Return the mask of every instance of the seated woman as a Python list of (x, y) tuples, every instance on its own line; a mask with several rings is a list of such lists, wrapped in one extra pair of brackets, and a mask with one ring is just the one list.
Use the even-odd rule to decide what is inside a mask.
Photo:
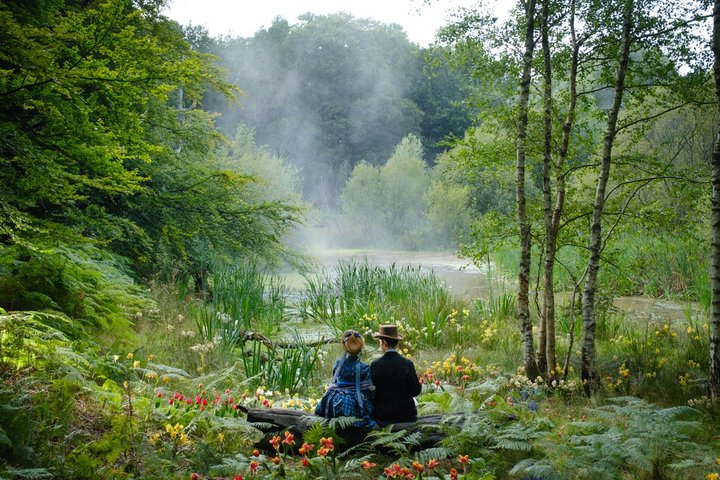
[(316, 407), (315, 414), (326, 418), (343, 417), (355, 417), (360, 419), (352, 425), (358, 427), (371, 427), (376, 424), (370, 417), (373, 410), (372, 398), (374, 391), (369, 366), (358, 359), (364, 345), (364, 338), (356, 330), (347, 330), (340, 341), (346, 353), (334, 364), (332, 382)]

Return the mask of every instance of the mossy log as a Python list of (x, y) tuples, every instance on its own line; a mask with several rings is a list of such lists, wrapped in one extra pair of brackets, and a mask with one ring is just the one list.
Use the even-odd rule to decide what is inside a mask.
[[(315, 423), (322, 422), (323, 418), (299, 410), (275, 408), (268, 409), (249, 409), (247, 413), (247, 420), (265, 433), (264, 438), (255, 445), (259, 448), (268, 451), (272, 451), (269, 441), (272, 436), (288, 430), (299, 438)], [(444, 437), (439, 425), (444, 421), (450, 420), (457, 421), (463, 421), (464, 415), (460, 414), (448, 414), (444, 415), (437, 414), (418, 417), (416, 422), (392, 424), (391, 431), (395, 432), (405, 430), (409, 433), (417, 431), (422, 433), (420, 448), (429, 448), (437, 445)], [(346, 449), (362, 443), (371, 429), (366, 428), (348, 427), (336, 431), (342, 438), (341, 448)]]

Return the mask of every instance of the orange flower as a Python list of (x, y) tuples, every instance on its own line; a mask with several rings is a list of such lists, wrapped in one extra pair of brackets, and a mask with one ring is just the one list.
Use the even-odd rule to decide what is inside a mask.
[(376, 464), (371, 462), (367, 460), (366, 460), (361, 463), (362, 467), (366, 470), (368, 470), (376, 466)]
[(285, 437), (282, 442), (284, 444), (291, 446), (295, 444), (294, 437), (295, 436), (288, 431), (285, 431), (284, 435)]
[(470, 462), (469, 461), (468, 455), (459, 455), (458, 460), (461, 463), (466, 465)]
[(276, 435), (271, 439), (269, 443), (277, 450), (280, 448), (281, 437)]
[(334, 450), (333, 437), (327, 437), (329, 438), (322, 437), (320, 440), (321, 445), (326, 449), (330, 451)]
[(455, 468), (451, 468), (450, 472), (450, 479), (453, 480), (458, 480), (458, 473), (456, 469)]
[(439, 465), (439, 461), (435, 459), (430, 459), (427, 464), (427, 468), (430, 470), (434, 469), (435, 468)]
[(300, 455), (305, 455), (311, 452), (314, 446), (313, 444), (303, 443), (303, 444), (299, 450), (300, 451), (298, 451)]
[(278, 465), (281, 461), (280, 457), (278, 456), (276, 456), (271, 459), (271, 460), (274, 464)]
[(254, 449), (252, 453), (252, 455), (256, 457), (260, 456), (260, 453), (258, 449)]
[(411, 467), (419, 473), (423, 473), (425, 468), (423, 464), (418, 462), (413, 462)]
[(317, 454), (322, 457), (325, 457), (329, 452), (328, 448), (322, 447), (318, 449)]

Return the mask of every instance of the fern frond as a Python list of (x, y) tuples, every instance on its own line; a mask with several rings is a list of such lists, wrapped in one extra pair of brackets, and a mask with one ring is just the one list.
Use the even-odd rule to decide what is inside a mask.
[(19, 479), (35, 480), (42, 479), (53, 479), (53, 474), (48, 470), (43, 468), (21, 469), (8, 468), (6, 472), (12, 475), (8, 478)]
[(440, 447), (433, 447), (421, 451), (417, 454), (422, 463), (426, 463), (429, 459), (438, 459), (438, 460), (446, 458), (451, 455), (452, 451), (446, 448)]

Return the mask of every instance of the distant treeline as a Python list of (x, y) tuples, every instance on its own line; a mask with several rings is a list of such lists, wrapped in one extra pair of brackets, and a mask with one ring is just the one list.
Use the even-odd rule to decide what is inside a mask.
[(294, 26), (278, 17), (269, 28), (258, 31), (252, 38), (210, 38), (200, 29), (188, 29), (188, 36), (198, 49), (209, 51), (219, 56), (219, 63), (228, 70), (230, 82), (239, 86), (244, 93), (236, 103), (229, 105), (223, 97), (209, 92), (205, 102), (207, 108), (222, 113), (216, 122), (223, 132), (232, 136), (239, 123), (244, 123), (255, 130), (258, 144), (268, 146), (271, 152), (286, 158), (298, 171), (303, 191), (307, 199), (325, 210), (337, 208), (339, 195), (353, 168), (362, 161), (375, 165), (385, 163), (405, 136), (411, 133), (420, 139), (429, 165), (443, 148), (443, 140), (453, 136), (461, 137), (476, 115), (468, 99), (473, 86), (473, 77), (451, 69), (443, 49), (423, 49), (409, 41), (400, 27), (340, 14), (325, 16), (306, 14)]

